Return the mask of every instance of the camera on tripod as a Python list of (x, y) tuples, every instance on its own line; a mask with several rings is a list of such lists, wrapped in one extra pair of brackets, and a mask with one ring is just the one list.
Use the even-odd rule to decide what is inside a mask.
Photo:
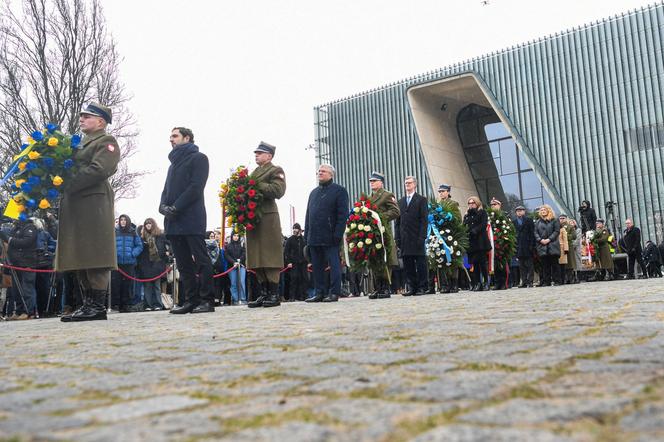
[(607, 202), (606, 202), (604, 206), (606, 210), (610, 213), (614, 211), (614, 207), (618, 205), (618, 203), (617, 202), (609, 201)]

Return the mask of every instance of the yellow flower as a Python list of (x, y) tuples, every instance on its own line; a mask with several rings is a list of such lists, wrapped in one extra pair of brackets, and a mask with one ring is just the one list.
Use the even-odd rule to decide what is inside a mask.
[(26, 166), (26, 162), (20, 162), (18, 166), (19, 170), (23, 171), (24, 170)]
[(48, 140), (48, 145), (52, 147), (57, 146), (58, 144), (58, 139), (54, 137), (50, 137)]
[(20, 188), (22, 184), (26, 182), (26, 180), (24, 179), (17, 179), (15, 183), (16, 187), (19, 187)]
[(63, 182), (64, 180), (59, 176), (55, 176), (52, 181), (53, 185), (58, 186), (60, 186)]
[(23, 205), (17, 205), (17, 207), (16, 207), (18, 212), (23, 212), (25, 210), (25, 206)]
[(46, 199), (42, 199), (39, 203), (39, 208), (42, 209), (46, 209), (51, 207), (49, 201)]
[(41, 156), (39, 152), (33, 151), (32, 151), (28, 153), (28, 157), (32, 160), (36, 160), (37, 159)]
[(28, 136), (27, 138), (27, 142), (28, 144), (32, 144), (36, 141), (30, 136)]

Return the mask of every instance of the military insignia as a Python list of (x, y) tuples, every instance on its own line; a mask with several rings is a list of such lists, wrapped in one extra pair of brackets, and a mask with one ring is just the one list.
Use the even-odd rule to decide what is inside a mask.
[(280, 173), (276, 175), (278, 176), (278, 177), (282, 179), (285, 179), (285, 175), (282, 173)]
[(392, 200), (395, 204), (397, 202), (395, 196), (392, 196)]
[(111, 144), (108, 144), (107, 146), (107, 150), (110, 152), (114, 152), (115, 148), (115, 146)]

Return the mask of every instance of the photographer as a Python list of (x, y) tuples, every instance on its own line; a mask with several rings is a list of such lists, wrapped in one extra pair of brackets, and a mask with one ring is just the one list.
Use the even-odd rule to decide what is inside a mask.
[[(8, 236), (8, 256), (10, 264), (18, 267), (31, 268), (35, 268), (37, 261), (37, 248), (38, 230), (31, 218), (25, 221), (17, 220)], [(34, 318), (36, 299), (36, 273), (29, 271), (20, 271), (16, 270), (12, 279), (12, 290), (15, 302), (15, 314), (9, 319), (22, 320)]]
[(581, 204), (581, 206), (578, 211), (580, 215), (581, 226), (582, 232), (585, 236), (585, 232), (595, 230), (596, 225), (597, 217), (595, 210), (591, 206), (590, 201), (584, 200)]

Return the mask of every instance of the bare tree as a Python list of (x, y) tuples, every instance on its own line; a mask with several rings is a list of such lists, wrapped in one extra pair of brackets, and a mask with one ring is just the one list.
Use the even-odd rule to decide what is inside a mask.
[(0, 160), (3, 168), (7, 167), (27, 134), (49, 122), (58, 124), (65, 132), (77, 133), (79, 112), (88, 101), (97, 101), (113, 108), (113, 123), (109, 128), (120, 144), (122, 155), (118, 171), (110, 181), (117, 199), (134, 197), (139, 178), (149, 172), (129, 169), (128, 160), (137, 150), (135, 140), (138, 134), (135, 118), (126, 106), (131, 97), (118, 77), (120, 57), (113, 39), (107, 29), (103, 11), (98, 0), (5, 0), (0, 10)]

